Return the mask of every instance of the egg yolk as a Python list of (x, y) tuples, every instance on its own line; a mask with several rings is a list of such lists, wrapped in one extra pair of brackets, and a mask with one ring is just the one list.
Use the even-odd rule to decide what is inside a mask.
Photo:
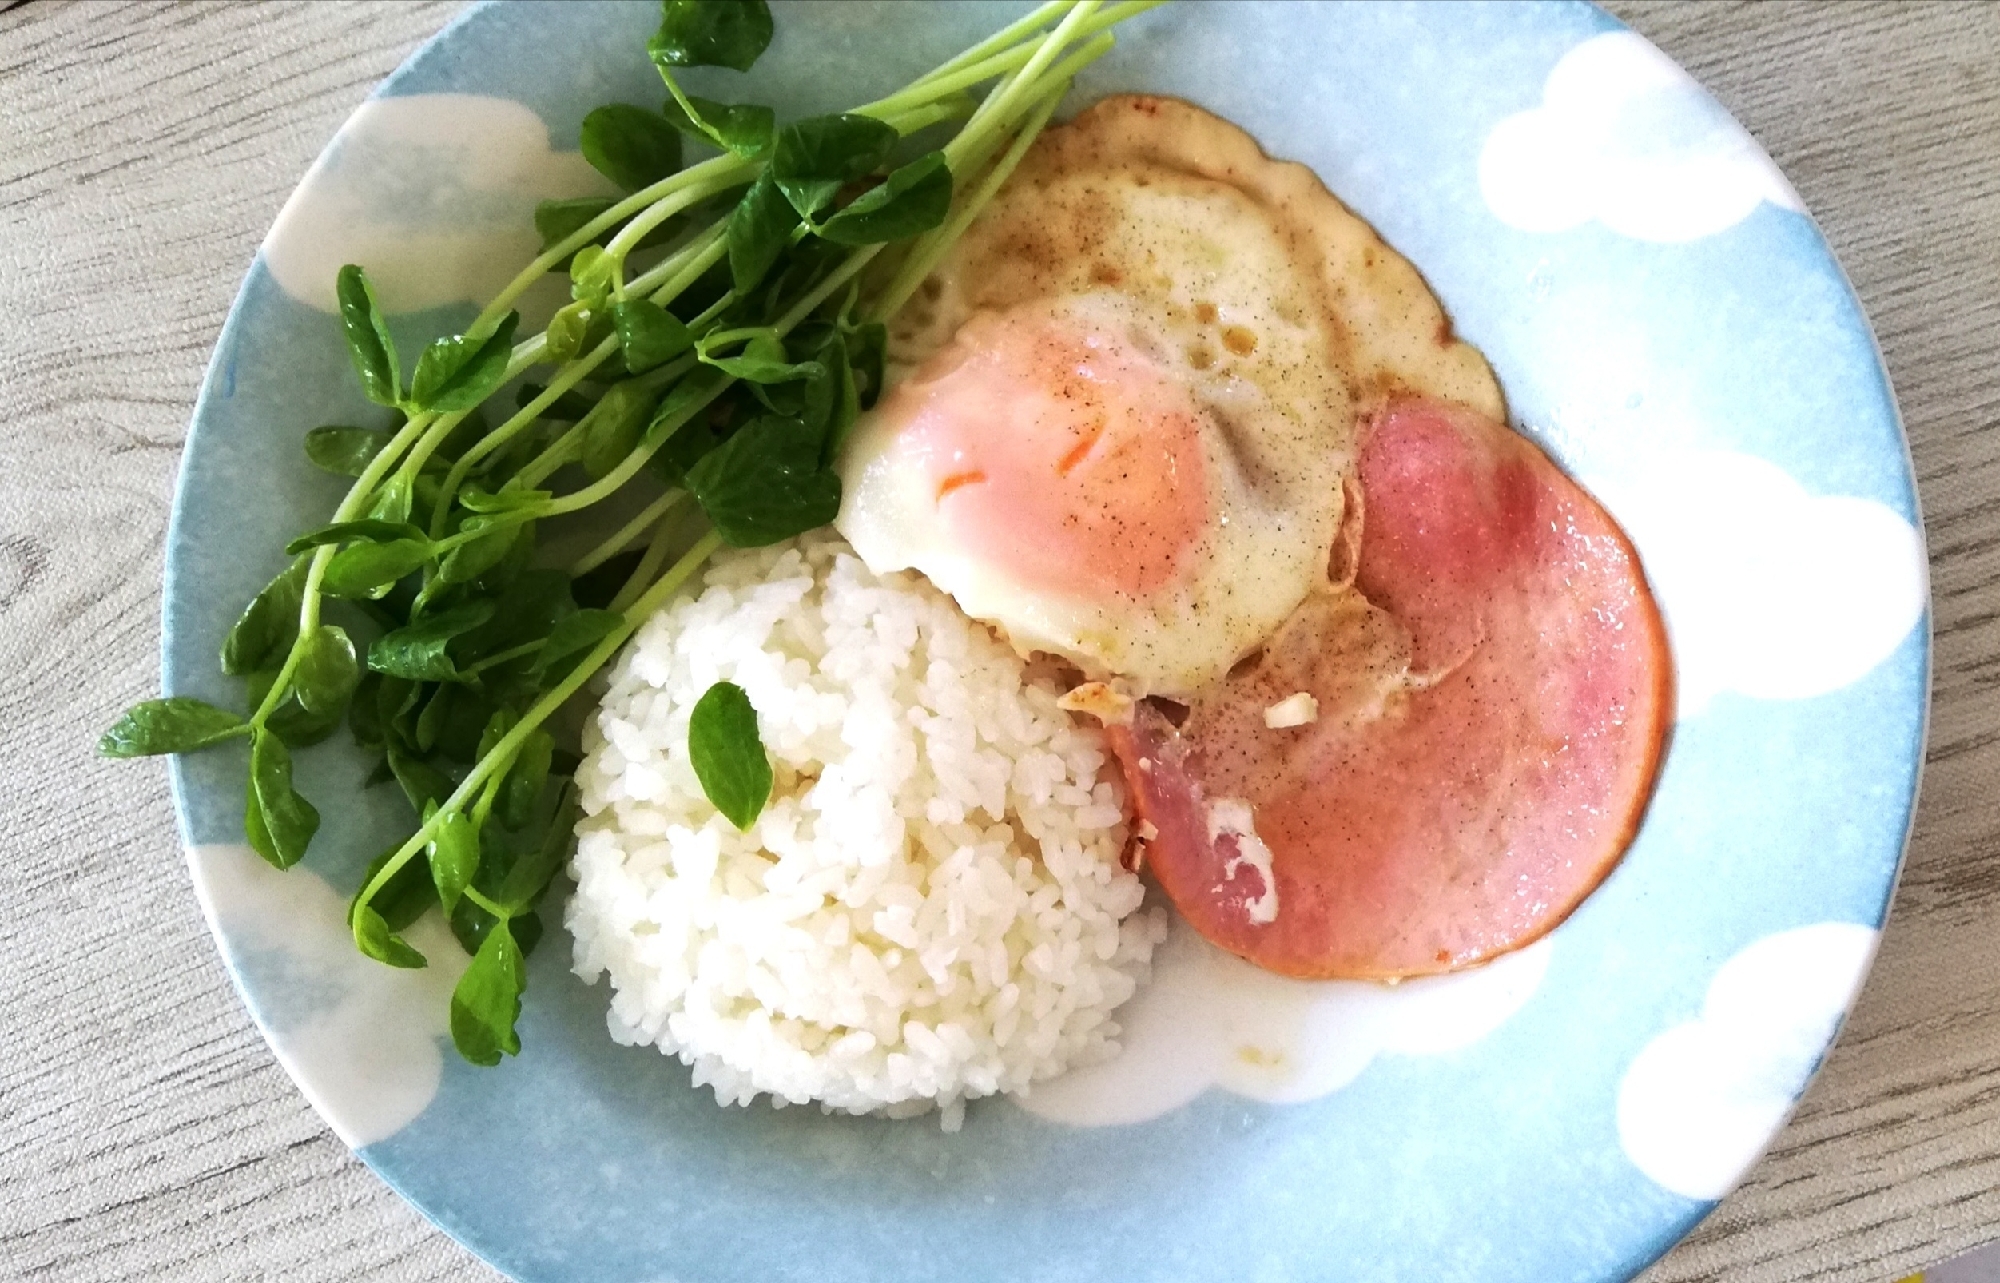
[(1208, 501), (1198, 408), (1185, 382), (1123, 336), (1039, 310), (973, 317), (951, 343), (901, 383), (879, 409), (885, 424), (921, 460), (939, 516), (955, 540), (1026, 586), (1079, 597), (1144, 597), (1175, 581), (1207, 522)]

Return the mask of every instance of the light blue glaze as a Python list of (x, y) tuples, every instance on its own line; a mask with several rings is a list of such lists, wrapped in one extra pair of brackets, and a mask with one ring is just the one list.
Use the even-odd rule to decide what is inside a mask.
[[(487, 1071), (447, 1058), (442, 1088), (426, 1113), (362, 1155), (383, 1177), (472, 1249), (519, 1279), (852, 1283), (926, 1280), (1553, 1281), (1622, 1279), (1660, 1254), (1709, 1208), (1649, 1181), (1620, 1150), (1613, 1110), (1621, 1073), (1649, 1038), (1694, 1015), (1720, 962), (1768, 933), (1823, 920), (1879, 924), (1892, 890), (1915, 792), (1928, 679), (1926, 623), (1866, 677), (1826, 696), (1776, 703), (1725, 693), (1678, 730), (1645, 828), (1620, 869), (1561, 931), (1548, 978), (1520, 1014), (1467, 1051), (1431, 1057), (1383, 1056), (1348, 1088), (1311, 1104), (1267, 1107), (1219, 1091), (1150, 1124), (1085, 1131), (1040, 1121), (1001, 1101), (972, 1106), (964, 1131), (788, 1110), (719, 1110), (676, 1063), (603, 1036), (604, 995), (573, 978), (559, 931), (533, 959), (521, 1058)], [(1418, 266), (1498, 371), (1516, 421), (1580, 473), (1642, 468), (1651, 451), (1721, 447), (1775, 461), (1813, 493), (1871, 497), (1914, 521), (1915, 496), (1897, 416), (1863, 316), (1811, 221), (1767, 203), (1729, 230), (1678, 246), (1630, 240), (1594, 223), (1551, 236), (1513, 231), (1486, 210), (1475, 169), (1483, 140), (1499, 118), (1535, 106), (1557, 58), (1615, 23), (1586, 5), (1323, 7), (1285, 3), (1172, 9), (1134, 21), (1079, 95), (1138, 88), (1188, 97), (1247, 127), (1275, 155), (1304, 160)], [(166, 688), (234, 703), (213, 659), (229, 619), (279, 564), (282, 539), (334, 505), (341, 487), (304, 464), (298, 438), (319, 422), (369, 421), (331, 318), (288, 299), (255, 262), (219, 342), (190, 435), (169, 553), (165, 627)], [(569, 149), (583, 111), (610, 98), (650, 103), (662, 95), (642, 48), (656, 5), (526, 3), (475, 7), (383, 84), (381, 95), (476, 91), (526, 102)], [(777, 4), (778, 40), (753, 75), (691, 74), (696, 91), (775, 102), (786, 116), (830, 109), (892, 89), (1004, 21), (1019, 5), (868, 3), (839, 8)], [(400, 797), (357, 791), (365, 764), (340, 741), (302, 754), (301, 778), (331, 804), (310, 865), (345, 893), (365, 859), (408, 824)], [(176, 762), (176, 795), (189, 844), (240, 841), (243, 755), (233, 748)], [(1598, 343), (1643, 341), (1653, 360), (1625, 400), (1582, 421), (1563, 417)], [(268, 1027), (312, 999), (310, 979), (223, 942), (248, 1005)], [(398, 319), (406, 347), (465, 318), (449, 310)]]

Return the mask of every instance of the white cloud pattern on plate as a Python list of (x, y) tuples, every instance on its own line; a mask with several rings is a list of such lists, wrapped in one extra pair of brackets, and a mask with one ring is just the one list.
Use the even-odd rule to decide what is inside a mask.
[(217, 939), (226, 942), (235, 968), (279, 966), (282, 976), (254, 988), (268, 1023), (266, 1035), (282, 1063), (322, 1117), (351, 1149), (386, 1139), (424, 1111), (439, 1087), (451, 992), (469, 962), (436, 912), (425, 915), (405, 937), (431, 960), (431, 966), (414, 971), (389, 967), (357, 953), (345, 922), (346, 902), (320, 875), (302, 866), (279, 872), (244, 845), (220, 844), (191, 847), (189, 857), (198, 890)]
[(1878, 932), (1852, 923), (1821, 923), (1766, 936), (1733, 955), (1715, 974), (1698, 1019), (1669, 1028), (1642, 1048), (1622, 1079), (1617, 1102), (1617, 1130), (1624, 1153), (1646, 1176), (1666, 1189), (1691, 1199), (1721, 1199), (1751, 1166), (1782, 1123), (1832, 1038), (1873, 957)]
[(402, 314), (459, 302), (484, 305), (540, 250), (532, 216), (539, 201), (614, 192), (578, 153), (551, 150), (546, 124), (527, 106), (505, 98), (457, 93), (374, 98), (364, 102), (285, 204), (261, 248), (267, 267), (286, 295), (324, 312), (335, 312), (334, 278), (342, 264), (359, 263), (367, 269), (385, 311)]
[(1593, 37), (1565, 53), (1546, 78), (1542, 106), (1501, 119), (1487, 138), (1478, 165), (1481, 190), (1491, 211), (1508, 225), (1532, 233), (1564, 232), (1596, 219), (1621, 235), (1652, 242), (1686, 242), (1723, 231), (1744, 219), (1763, 201), (1790, 210), (1803, 209), (1795, 193), (1751, 137), (1674, 62), (1634, 32), (1614, 32)]
[(1921, 536), (1911, 523), (1883, 504), (1853, 496), (1812, 496), (1784, 470), (1760, 458), (1727, 451), (1691, 451), (1647, 460), (1643, 474), (1583, 478), (1586, 486), (1623, 525), (1635, 544), (1663, 611), (1674, 651), (1681, 717), (1699, 715), (1724, 690), (1762, 699), (1800, 699), (1823, 695), (1859, 680), (1892, 654), (1920, 621), (1926, 602), (1927, 565)]
[(1038, 1085), (1017, 1104), (1046, 1119), (1085, 1127), (1141, 1122), (1182, 1107), (1213, 1086), (1268, 1103), (1295, 1103), (1323, 1097), (1353, 1082), (1380, 1054), (1433, 1055), (1460, 1050), (1485, 1037), (1522, 1007), (1544, 979), (1553, 945), (1549, 938), (1473, 971), (1389, 985), (1364, 982), (1295, 980), (1271, 974), (1214, 947), (1176, 917), (1166, 942), (1154, 953), (1152, 979), (1117, 1013), (1123, 1050), (1114, 1058)]

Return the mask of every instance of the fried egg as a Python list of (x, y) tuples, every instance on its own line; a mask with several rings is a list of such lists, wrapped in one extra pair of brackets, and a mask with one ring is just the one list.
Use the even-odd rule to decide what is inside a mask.
[(1242, 130), (1194, 106), (1166, 99), (1126, 96), (1107, 99), (1037, 141), (1022, 166), (890, 327), (892, 388), (858, 424), (842, 463), (845, 498), (837, 526), (875, 573), (915, 568), (1023, 651), (1059, 654), (1095, 680), (1120, 679), (1130, 694), (1184, 697), (1211, 684), (1259, 647), (1327, 575), (1362, 414), (1390, 393), (1412, 390), (1500, 414), (1499, 390), (1479, 353), (1459, 341), (1417, 273), (1301, 166), (1270, 160)]

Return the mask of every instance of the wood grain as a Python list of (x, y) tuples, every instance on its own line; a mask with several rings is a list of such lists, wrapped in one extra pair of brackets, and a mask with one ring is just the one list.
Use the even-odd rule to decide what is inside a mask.
[[(185, 424), (209, 349), (254, 246), (311, 158), (370, 87), (456, 10), (450, 3), (282, 6), (37, 3), (0, 10), (0, 381), (10, 410), (0, 443), (0, 717), (14, 760), (0, 788), (0, 1276), (54, 1279), (489, 1280), (498, 1277), (424, 1222), (326, 1133), (263, 1046), (228, 986), (181, 868), (163, 771), (96, 762), (89, 745), (121, 707), (156, 690), (161, 548)], [(1622, 3), (1613, 8), (1708, 84), (1777, 158), (1825, 229), (1872, 317), (1900, 396), (1922, 491), (1932, 560), (1936, 675), (1929, 763), (1911, 855), (1876, 971), (1842, 1041), (1797, 1116), (1749, 1181), (1645, 1280), (1887, 1280), (2000, 1234), (2000, 654), (2000, 71), (2000, 6)]]

